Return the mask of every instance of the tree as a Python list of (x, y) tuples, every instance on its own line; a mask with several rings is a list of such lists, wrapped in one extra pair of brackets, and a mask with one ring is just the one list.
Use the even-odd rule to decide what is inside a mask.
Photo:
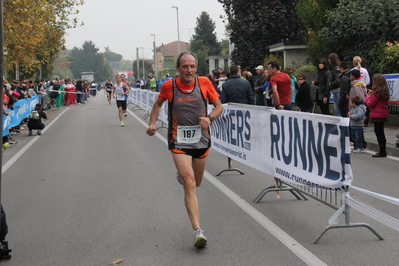
[(200, 75), (207, 75), (209, 72), (209, 67), (206, 61), (206, 57), (213, 55), (219, 55), (221, 51), (221, 48), (216, 36), (215, 29), (215, 24), (210, 18), (208, 12), (202, 12), (200, 16), (197, 19), (197, 25), (194, 30), (195, 32), (191, 39), (190, 50), (196, 54), (198, 60), (198, 64), (197, 73)]
[(197, 19), (197, 26), (194, 28), (195, 32), (193, 36), (192, 37), (191, 42), (195, 42), (196, 41), (201, 40), (204, 46), (208, 48), (209, 54), (210, 55), (219, 55), (221, 51), (220, 45), (217, 39), (215, 31), (215, 21), (214, 23), (207, 12), (202, 12), (200, 16)]
[[(146, 78), (146, 76), (143, 76), (143, 60), (139, 60), (139, 68), (137, 71), (137, 60), (134, 60), (133, 63), (132, 67), (133, 71), (134, 72), (136, 77), (139, 78), (143, 77)], [(153, 60), (144, 60), (144, 74), (146, 75), (150, 72), (154, 73), (153, 67), (152, 66)]]
[(207, 63), (206, 62), (206, 57), (209, 56), (209, 47), (208, 47), (204, 44), (202, 40), (196, 40), (191, 42), (190, 46), (190, 50), (194, 52), (196, 54), (198, 62), (197, 71), (198, 75), (204, 76), (208, 74), (209, 74), (209, 67)]
[(326, 13), (327, 21), (327, 25), (320, 31), (320, 36), (334, 45), (337, 49), (342, 51), (344, 60), (351, 60), (356, 54), (367, 58), (371, 66), (380, 58), (371, 57), (373, 50), (378, 42), (394, 41), (399, 39), (399, 25), (398, 21), (399, 15), (399, 2), (395, 0), (341, 0), (336, 7)]
[(332, 51), (340, 55), (340, 51), (338, 51), (336, 46), (320, 36), (320, 31), (328, 25), (326, 17), (326, 13), (330, 10), (334, 9), (338, 5), (339, 0), (300, 0), (296, 6), (298, 14), (300, 18), (303, 22), (306, 28), (308, 33), (308, 37), (306, 41), (308, 48), (308, 54), (311, 62), (315, 63), (321, 58), (326, 58)]
[(80, 77), (82, 72), (94, 72), (95, 80), (102, 81), (107, 79), (111, 79), (112, 75), (112, 70), (110, 66), (108, 61), (105, 60), (103, 54), (99, 52), (99, 48), (95, 47), (94, 43), (91, 41), (86, 41), (81, 48), (74, 47), (71, 51), (70, 55), (71, 59), (70, 68), (72, 72), (75, 77)]
[(78, 22), (74, 16), (79, 12), (74, 6), (83, 5), (83, 0), (3, 0), (4, 6), (3, 10), (4, 14), (4, 28), (5, 50), (7, 53), (5, 60), (8, 71), (12, 70), (15, 65), (19, 65), (22, 76), (31, 76), (35, 73), (37, 69), (43, 67), (49, 71), (51, 70), (51, 64), (59, 50), (64, 49), (65, 40), (63, 39), (66, 29), (76, 27)]
[(217, 0), (222, 4), (227, 15), (228, 23), (228, 29), (230, 33), (230, 40), (235, 47), (232, 53), (232, 59), (234, 63), (245, 67), (248, 66), (252, 68), (263, 63), (263, 59), (269, 54), (269, 46), (276, 43), (285, 42), (302, 41), (306, 36), (306, 32), (302, 22), (299, 18), (295, 8), (297, 1), (287, 0), (249, 0), (245, 1), (237, 0)]
[(111, 51), (109, 48), (110, 47), (105, 47), (105, 52), (103, 54), (104, 57), (108, 62), (112, 62), (121, 61), (123, 57), (122, 55)]

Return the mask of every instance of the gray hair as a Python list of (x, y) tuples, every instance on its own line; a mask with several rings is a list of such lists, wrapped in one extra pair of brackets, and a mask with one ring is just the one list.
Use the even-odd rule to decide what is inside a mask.
[(185, 55), (191, 55), (195, 58), (196, 66), (198, 66), (198, 60), (196, 55), (192, 52), (188, 51), (183, 51), (185, 52), (182, 52), (178, 55), (176, 63), (176, 67), (180, 67), (180, 62), (181, 58)]

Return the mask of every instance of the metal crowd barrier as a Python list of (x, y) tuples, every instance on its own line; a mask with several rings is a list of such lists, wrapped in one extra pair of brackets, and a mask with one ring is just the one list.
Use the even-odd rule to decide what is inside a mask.
[(315, 239), (312, 243), (316, 244), (320, 239), (328, 230), (332, 229), (345, 228), (364, 227), (368, 229), (377, 236), (381, 240), (385, 240), (373, 227), (366, 223), (350, 223), (350, 210), (349, 206), (346, 202), (345, 194), (350, 192), (348, 187), (341, 191), (337, 191), (326, 189), (319, 188), (296, 184), (287, 183), (275, 177), (276, 184), (266, 188), (257, 196), (253, 202), (257, 203), (269, 192), (273, 192), (288, 191), (292, 194), (299, 200), (303, 199), (307, 200), (306, 196), (310, 197), (319, 202), (336, 210), (342, 209), (342, 212), (345, 217), (345, 222), (340, 224), (331, 224), (325, 227), (322, 231)]

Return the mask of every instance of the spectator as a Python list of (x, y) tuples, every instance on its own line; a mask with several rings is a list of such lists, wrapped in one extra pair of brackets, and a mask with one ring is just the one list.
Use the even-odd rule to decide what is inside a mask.
[(374, 130), (379, 146), (379, 152), (375, 153), (372, 157), (387, 157), (386, 146), (386, 140), (384, 130), (384, 122), (386, 122), (389, 114), (388, 109), (388, 104), (390, 93), (387, 82), (385, 78), (382, 74), (375, 74), (373, 78), (373, 87), (371, 91), (370, 89), (366, 98), (366, 104), (370, 109), (370, 116), (372, 121), (374, 125)]
[[(373, 77), (375, 73), (374, 69), (370, 68), (367, 66), (367, 62), (365, 58), (363, 57), (361, 57), (361, 67), (365, 68), (368, 73), (370, 79), (370, 83), (367, 85), (367, 89), (371, 89), (373, 84), (372, 83)], [(370, 108), (367, 106), (366, 105), (367, 109), (366, 114), (366, 118), (364, 122), (364, 126), (367, 127), (369, 123), (370, 119)]]
[(308, 83), (306, 81), (306, 76), (305, 74), (301, 74), (298, 76), (298, 80), (299, 86), (295, 101), (301, 112), (308, 112), (309, 110), (312, 106), (313, 105), (310, 93), (310, 87)]
[(362, 152), (365, 147), (366, 149), (366, 144), (364, 140), (363, 127), (365, 116), (366, 110), (366, 106), (364, 105), (364, 101), (362, 101), (359, 96), (355, 96), (351, 97), (351, 104), (352, 108), (351, 109), (348, 113), (348, 115), (350, 119), (350, 125), (351, 137), (354, 144), (354, 148), (353, 151), (354, 153), (358, 153)]
[(78, 80), (76, 83), (77, 100), (78, 105), (79, 104), (83, 104), (84, 102), (84, 91), (82, 83), (82, 80)]
[(327, 90), (328, 82), (330, 74), (329, 65), (328, 61), (324, 58), (323, 58), (319, 60), (318, 69), (318, 76), (316, 81), (312, 81), (312, 85), (314, 85), (318, 86), (317, 101), (320, 107), (321, 113), (326, 115), (330, 115), (329, 104), (329, 100), (325, 101), (324, 102), (324, 98), (330, 99), (329, 91)]
[(296, 95), (296, 93), (298, 89), (297, 79), (292, 73), (291, 69), (289, 68), (285, 68), (283, 71), (283, 73), (285, 73), (290, 76), (292, 84), (292, 95), (291, 99), (293, 104), (295, 103)]
[(94, 81), (92, 81), (90, 85), (90, 95), (92, 96), (96, 96), (97, 92), (97, 83)]
[(258, 75), (256, 79), (254, 87), (255, 91), (255, 104), (258, 105), (265, 106), (264, 97), (264, 93), (263, 95), (264, 90), (258, 88), (265, 84), (264, 68), (263, 65), (259, 65), (259, 66), (255, 68), (256, 71)]
[(247, 80), (241, 78), (241, 69), (237, 66), (232, 66), (230, 69), (230, 76), (228, 80), (222, 84), (221, 101), (223, 103), (228, 103), (230, 102), (246, 104), (253, 104), (254, 100), (253, 93), (250, 84)]
[(280, 67), (277, 61), (270, 61), (268, 64), (268, 70), (271, 76), (270, 81), (272, 88), (273, 99), (273, 103), (277, 109), (292, 110), (292, 84), (291, 77), (287, 74), (280, 71)]
[(217, 72), (218, 77), (219, 78), (215, 79), (215, 83), (217, 86), (217, 90), (220, 96), (221, 92), (223, 83), (229, 78), (226, 77), (226, 73), (223, 71), (221, 73)]
[(339, 109), (340, 107), (340, 113), (342, 117), (347, 117), (349, 100), (348, 98), (349, 96), (351, 86), (350, 75), (350, 69), (349, 71), (347, 62), (344, 61), (340, 63), (339, 68), (341, 73), (339, 77), (340, 83), (340, 98), (338, 104)]
[[(251, 89), (254, 93), (255, 89), (254, 91), (254, 82), (252, 74), (250, 71), (244, 70), (246, 71), (243, 71), (242, 75), (244, 79), (245, 79), (250, 83)], [(220, 74), (220, 75), (224, 74), (224, 78), (225, 77), (225, 73), (223, 72), (221, 73)], [(220, 81), (220, 78), (219, 79)]]
[(366, 94), (367, 94), (366, 85), (362, 80), (361, 82), (361, 75), (359, 70), (355, 69), (356, 70), (351, 70), (350, 75), (351, 84), (351, 88), (349, 94), (349, 98), (352, 98), (353, 96), (357, 96), (361, 99), (360, 100), (364, 102)]
[[(326, 94), (332, 94), (333, 99), (334, 103), (334, 107), (335, 115), (337, 116), (341, 116), (341, 115), (338, 104), (340, 96), (340, 82), (339, 78), (340, 72), (339, 66), (340, 62), (338, 55), (335, 53), (331, 53), (328, 57), (328, 61), (330, 64), (330, 68), (331, 70), (329, 79), (328, 84), (328, 93)], [(324, 101), (328, 101), (330, 99), (325, 97)]]
[(367, 70), (361, 66), (362, 61), (361, 57), (357, 56), (356, 55), (353, 59), (353, 65), (354, 67), (350, 70), (356, 70), (356, 69), (360, 71), (360, 81), (362, 81), (367, 85), (371, 84), (370, 83), (370, 78), (369, 74)]
[(42, 110), (43, 108), (41, 104), (36, 104), (35, 108), (29, 116), (28, 126), (29, 132), (29, 136), (32, 136), (32, 131), (33, 129), (37, 129), (37, 135), (41, 135), (42, 134), (41, 132), (45, 127), (44, 123), (42, 123), (42, 118), (45, 119), (47, 119), (47, 117), (46, 113)]

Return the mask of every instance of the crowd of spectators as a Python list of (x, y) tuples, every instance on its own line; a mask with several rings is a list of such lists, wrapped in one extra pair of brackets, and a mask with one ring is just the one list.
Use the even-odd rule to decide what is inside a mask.
[[(389, 94), (384, 76), (367, 67), (365, 59), (358, 56), (354, 56), (351, 69), (348, 63), (340, 60), (337, 54), (332, 53), (326, 58), (319, 59), (317, 67), (318, 71), (316, 80), (307, 81), (307, 76), (303, 74), (298, 75), (298, 78), (293, 75), (290, 69), (281, 70), (279, 64), (275, 61), (269, 62), (266, 69), (262, 64), (253, 69), (246, 67), (243, 71), (240, 66), (232, 66), (229, 72), (224, 72), (221, 68), (213, 70), (208, 77), (214, 85), (216, 90), (221, 96), (222, 103), (232, 102), (274, 107), (277, 109), (296, 110), (303, 112), (314, 111), (317, 103), (323, 115), (334, 115), (349, 118), (356, 121), (351, 123), (353, 125), (351, 140), (358, 140), (354, 150), (358, 153), (363, 151), (366, 147), (363, 134), (364, 128), (368, 126), (371, 121), (374, 126), (380, 149), (373, 157), (386, 157), (385, 147), (386, 143), (383, 123), (387, 121), (388, 115), (388, 106)], [(365, 110), (363, 116), (359, 119), (359, 112)], [(330, 102), (333, 103), (334, 109), (330, 110)], [(316, 89), (312, 90), (310, 85), (314, 85)], [(311, 94), (314, 90), (315, 94), (313, 98)], [(362, 130), (358, 130), (360, 123)], [(251, 94), (247, 93), (250, 87)], [(378, 80), (378, 85), (373, 83)], [(351, 101), (356, 98), (356, 102)], [(375, 102), (379, 103), (375, 107)]]
[[(39, 95), (40, 101), (41, 118), (45, 118), (44, 112), (48, 109), (56, 107), (60, 108), (66, 106), (80, 105), (86, 103), (90, 97), (95, 96), (97, 90), (102, 87), (100, 82), (99, 84), (84, 80), (72, 80), (67, 77), (63, 79), (46, 80), (32, 80), (30, 79), (21, 81), (17, 80), (13, 80), (10, 82), (7, 80), (3, 80), (3, 114), (7, 116), (9, 115), (8, 110), (13, 110), (16, 102), (21, 99), (30, 98), (35, 95)], [(25, 118), (18, 126), (11, 128), (9, 135), (3, 137), (2, 142), (3, 148), (7, 148), (16, 143), (16, 140), (11, 136), (22, 132), (20, 131), (29, 124), (29, 118)], [(33, 129), (38, 129), (37, 126), (33, 126)], [(97, 85), (93, 87), (93, 83)], [(39, 134), (41, 133), (39, 128)]]

